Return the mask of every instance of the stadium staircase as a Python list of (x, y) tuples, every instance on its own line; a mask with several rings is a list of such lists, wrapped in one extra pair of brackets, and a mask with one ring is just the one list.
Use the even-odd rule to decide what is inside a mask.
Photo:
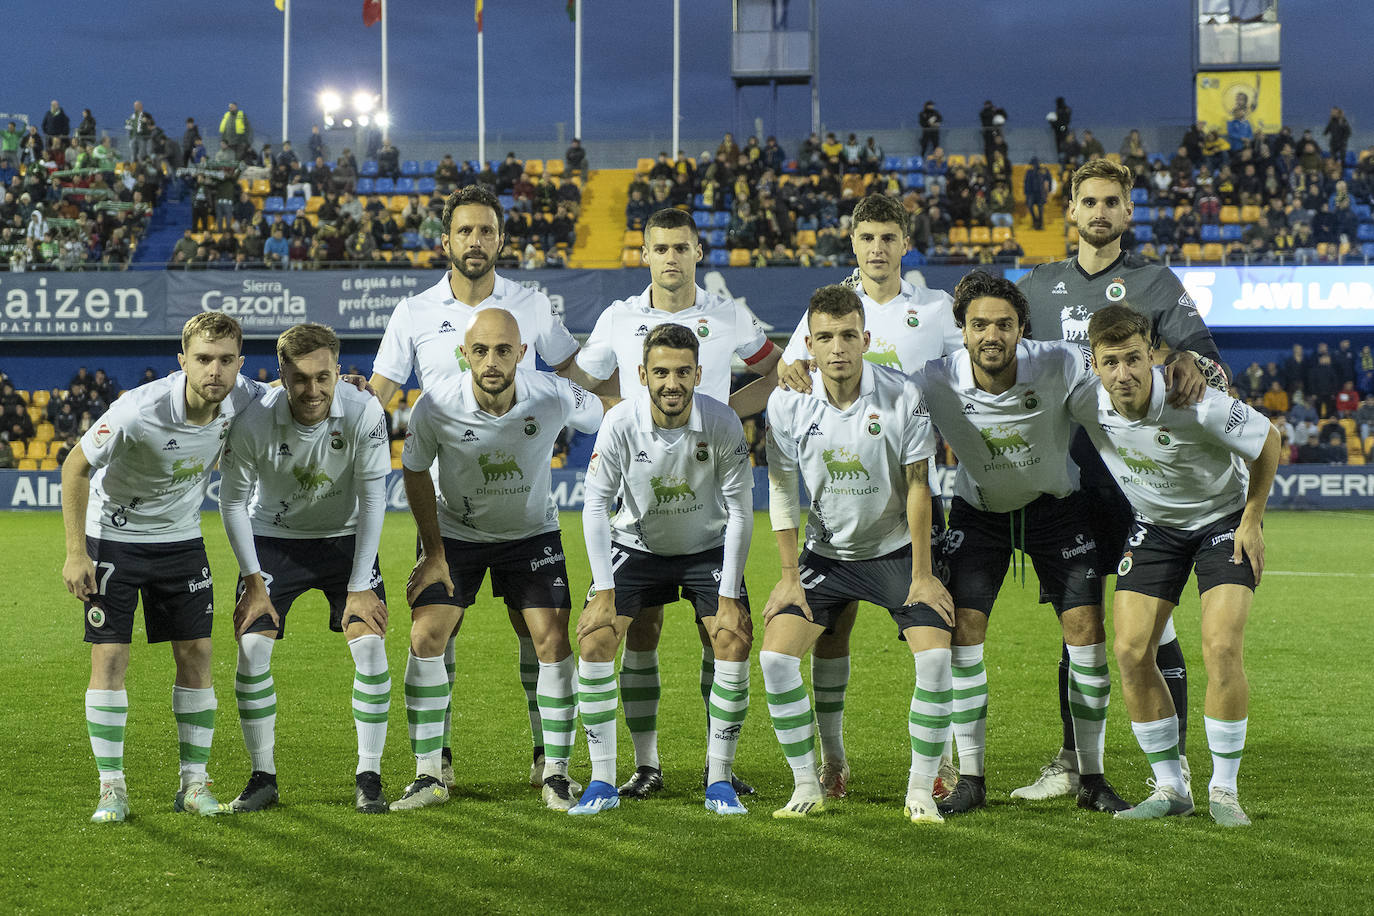
[(192, 212), (191, 199), (189, 194), (173, 200), (170, 195), (151, 213), (148, 226), (131, 260), (132, 269), (162, 269), (171, 260), (175, 244), (192, 225)]
[(1014, 235), (1025, 252), (1024, 261), (1031, 264), (1060, 260), (1065, 257), (1065, 220), (1056, 197), (1052, 197), (1045, 209), (1044, 229), (1038, 231), (1033, 229), (1029, 212), (1024, 203), (1022, 195), (1024, 177), (1029, 165), (1013, 165), (1013, 192), (1017, 201), (1014, 213)]
[(625, 206), (628, 200), (628, 187), (634, 176), (635, 169), (593, 169), (583, 189), (581, 216), (578, 222), (578, 236), (569, 260), (569, 266), (576, 268), (620, 268), (625, 228)]

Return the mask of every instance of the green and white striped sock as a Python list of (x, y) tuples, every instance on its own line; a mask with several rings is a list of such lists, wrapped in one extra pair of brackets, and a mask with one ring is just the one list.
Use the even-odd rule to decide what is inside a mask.
[(660, 767), (657, 744), (657, 717), (661, 692), (657, 650), (637, 651), (626, 648), (623, 652), (620, 677), (620, 688), (626, 723), (634, 744), (636, 766)]
[(713, 649), (708, 646), (702, 646), (701, 665), (699, 678), (700, 690), (704, 706), (709, 708), (711, 692), (714, 680), (715, 664), (715, 657)]
[(1220, 788), (1236, 791), (1239, 769), (1247, 735), (1248, 717), (1237, 720), (1223, 720), (1204, 716), (1204, 724), (1213, 763), (1213, 774), (1209, 783), (1209, 790)]
[(842, 761), (847, 759), (843, 739), (843, 718), (846, 692), (850, 676), (850, 657), (824, 658), (813, 655), (811, 661), (811, 684), (814, 695), (816, 723), (821, 746), (822, 759), (833, 761)]
[(123, 766), (123, 749), (128, 711), (128, 698), (126, 690), (87, 689), (85, 696), (85, 709), (89, 738), (96, 761), (101, 783), (123, 783), (125, 778)]
[(1146, 722), (1132, 722), (1131, 726), (1139, 745), (1149, 761), (1157, 784), (1166, 785), (1181, 793), (1187, 792), (1179, 760), (1179, 718), (1175, 715), (1164, 719)]
[(808, 695), (800, 673), (800, 658), (769, 651), (761, 651), (759, 657), (764, 679), (770, 717), (777, 737), (798, 786), (814, 783), (818, 781), (814, 733), (814, 717)]
[(539, 747), (544, 739), (538, 700), (538, 688), (540, 665), (532, 638), (527, 636), (522, 636), (517, 638), (519, 643), (519, 668), (522, 687), (526, 696), (531, 736), (534, 747)]
[[(446, 671), (450, 699), (451, 698), (456, 669), (455, 636), (451, 636), (447, 641), (443, 655), (443, 660)], [(451, 749), (451, 728), (452, 706), (451, 702), (446, 704), (443, 719), (442, 740), (441, 747), (445, 749)]]
[(240, 640), (235, 681), (235, 697), (246, 748), (249, 752), (252, 770), (275, 774), (274, 749), (277, 698), (270, 666), (271, 655), (276, 641), (274, 637), (260, 633), (247, 633)]
[(1106, 720), (1110, 696), (1110, 676), (1106, 656), (1106, 642), (1083, 646), (1067, 646), (1070, 662), (1069, 670), (1068, 699), (1080, 775), (1103, 774)]
[(358, 744), (358, 761), (356, 773), (373, 772), (380, 773), (380, 760), (385, 747), (390, 699), (391, 682), (383, 638), (375, 634), (365, 634), (347, 642), (356, 666), (351, 704)]
[(588, 753), (592, 766), (591, 778), (614, 785), (616, 769), (616, 715), (618, 699), (614, 661), (592, 662), (582, 659), (578, 665), (578, 691), (579, 711), (588, 746)]
[(749, 704), (749, 661), (727, 661), (717, 659), (714, 664), (713, 686), (709, 705), (708, 750), (708, 785), (730, 779), (738, 742)]
[(915, 682), (909, 714), (909, 733), (912, 753), (909, 786), (928, 790), (933, 786), (950, 728), (954, 696), (951, 669), (951, 651), (947, 649), (927, 649), (914, 654)]
[(574, 738), (576, 704), (573, 681), (575, 666), (573, 655), (554, 663), (539, 662), (537, 692), (542, 731), (542, 741), (545, 751), (545, 776), (566, 774)]
[(217, 701), (212, 687), (198, 688), (173, 687), (173, 711), (177, 725), (180, 753), (181, 788), (186, 788), (195, 781), (204, 782), (207, 778), (207, 767), (211, 750)]
[(443, 724), (451, 696), (451, 684), (446, 675), (442, 656), (420, 658), (410, 652), (404, 679), (409, 737), (416, 759), (417, 777), (427, 775), (436, 779), (440, 777)]
[(985, 762), (986, 720), (988, 704), (988, 692), (986, 672), (983, 659), (983, 645), (953, 646), (951, 650), (951, 663), (953, 694), (952, 721), (960, 773), (964, 775), (984, 776)]

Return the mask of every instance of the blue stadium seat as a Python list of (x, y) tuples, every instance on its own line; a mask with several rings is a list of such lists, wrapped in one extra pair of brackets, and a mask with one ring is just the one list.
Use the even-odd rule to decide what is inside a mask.
[(419, 172), (419, 176), (433, 176), (437, 172), (438, 160), (424, 160), (421, 164)]
[(1154, 235), (1152, 227), (1146, 224), (1132, 226), (1132, 231), (1138, 244), (1150, 243), (1154, 241)]
[(1138, 224), (1147, 223), (1152, 223), (1157, 218), (1155, 208), (1147, 206), (1136, 206), (1133, 213), (1132, 222)]
[(1365, 222), (1359, 224), (1357, 231), (1357, 239), (1361, 242), (1374, 242), (1374, 223)]
[(1347, 149), (1343, 165), (1348, 168), (1352, 168), (1358, 164), (1358, 155), (1356, 150)]
[(296, 220), (297, 214), (293, 212), (286, 212), (279, 217), (289, 226), (293, 225), (295, 220)]
[(1362, 222), (1366, 222), (1371, 220), (1372, 211), (1370, 204), (1352, 202), (1351, 209), (1355, 214), (1358, 220)]
[(285, 210), (285, 206), (283, 198), (279, 196), (271, 196), (266, 198), (264, 205), (264, 213), (281, 213)]
[(1225, 224), (1220, 227), (1220, 239), (1224, 242), (1229, 242), (1240, 241), (1242, 238), (1242, 227), (1237, 224)]
[(1361, 247), (1361, 252), (1366, 259), (1374, 259), (1374, 242), (1366, 242)]
[(724, 247), (727, 243), (727, 234), (725, 230), (721, 229), (712, 229), (708, 235), (708, 240), (713, 249)]
[(422, 177), (416, 183), (416, 189), (419, 193), (430, 195), (436, 193), (437, 189), (436, 179), (432, 177)]
[(1130, 198), (1133, 204), (1139, 205), (1148, 204), (1150, 199), (1149, 191), (1144, 188), (1133, 188), (1130, 193)]
[(395, 181), (388, 177), (380, 177), (375, 180), (375, 189), (378, 194), (390, 194), (395, 192)]
[(693, 203), (694, 209), (698, 211), (707, 211), (708, 209), (706, 205), (704, 195), (702, 194), (696, 194)]
[(1158, 162), (1163, 165), (1167, 166), (1167, 158), (1161, 153), (1156, 152), (1148, 154), (1148, 159), (1151, 164)]
[(711, 267), (729, 267), (730, 254), (729, 251), (723, 248), (713, 248), (709, 256), (709, 262)]
[(417, 250), (424, 246), (418, 233), (414, 232), (405, 232), (402, 237), (403, 247), (407, 250)]
[(1199, 235), (1200, 241), (1204, 243), (1213, 242), (1219, 242), (1221, 239), (1221, 233), (1220, 228), (1217, 224), (1207, 223), (1200, 227)]
[(798, 231), (805, 230), (816, 231), (818, 228), (818, 221), (814, 215), (798, 217), (796, 227)]
[(925, 184), (925, 176), (922, 172), (916, 171), (906, 173), (905, 185), (909, 189), (923, 189)]
[(481, 171), (480, 161), (473, 159), (475, 160), (468, 160), (467, 165), (472, 171), (477, 172)]
[(379, 169), (377, 161), (368, 159), (364, 161), (359, 169), (359, 176), (375, 177), (379, 174)]
[(712, 227), (714, 219), (714, 214), (708, 210), (697, 210), (693, 212), (693, 220), (696, 226), (700, 230), (708, 230)]
[(922, 172), (924, 167), (924, 161), (922, 156), (918, 155), (913, 155), (907, 158), (905, 169), (909, 172)]
[(375, 183), (372, 178), (360, 177), (357, 181), (355, 187), (356, 193), (361, 194), (370, 194), (375, 193)]
[(714, 215), (714, 227), (718, 229), (724, 229), (728, 228), (731, 218), (731, 214), (726, 211), (717, 211)]
[(499, 202), (504, 210), (510, 211), (514, 207), (515, 199), (512, 194), (504, 194), (499, 196)]
[(400, 171), (402, 176), (414, 177), (418, 177), (420, 173), (420, 163), (416, 160), (406, 160), (401, 163)]
[(1156, 209), (1156, 218), (1161, 219), (1168, 218), (1172, 219), (1174, 215), (1174, 207), (1163, 206)]
[(395, 183), (395, 193), (402, 194), (412, 194), (416, 192), (416, 181), (414, 177), (406, 176), (397, 179)]
[(882, 168), (884, 172), (901, 171), (905, 171), (905, 158), (895, 155), (886, 155), (883, 161)]
[(912, 248), (905, 254), (901, 260), (901, 267), (904, 269), (923, 266), (926, 264), (926, 258), (918, 249)]
[(288, 212), (297, 213), (304, 211), (306, 207), (306, 200), (304, 196), (300, 195), (295, 195), (285, 201), (285, 208)]

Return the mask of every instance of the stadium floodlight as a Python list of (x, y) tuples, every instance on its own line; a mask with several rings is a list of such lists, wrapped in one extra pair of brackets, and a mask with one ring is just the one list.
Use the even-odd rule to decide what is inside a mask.
[(354, 125), (352, 119), (346, 118), (342, 120), (342, 126), (345, 128), (350, 128)]
[(389, 113), (384, 111), (376, 113), (374, 120), (378, 127), (385, 128), (390, 125)]
[(369, 114), (376, 106), (379, 99), (377, 95), (368, 91), (362, 90), (358, 90), (352, 96), (352, 105), (355, 112), (360, 115)]
[(330, 90), (323, 90), (318, 97), (318, 101), (321, 108), (326, 115), (332, 114), (343, 107), (343, 101), (341, 96), (336, 91)]
[(366, 114), (362, 114), (358, 116), (357, 122), (360, 126), (364, 127), (368, 126), (370, 122), (370, 117)]

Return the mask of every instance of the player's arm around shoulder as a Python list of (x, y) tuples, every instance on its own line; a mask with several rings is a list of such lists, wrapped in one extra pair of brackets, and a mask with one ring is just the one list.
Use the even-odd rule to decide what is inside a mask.
[[(547, 377), (553, 381), (565, 405), (566, 417), (566, 424), (583, 433), (594, 433), (602, 426), (608, 405), (602, 398), (570, 379), (551, 375)], [(610, 407), (619, 402), (617, 398), (610, 401)]]

